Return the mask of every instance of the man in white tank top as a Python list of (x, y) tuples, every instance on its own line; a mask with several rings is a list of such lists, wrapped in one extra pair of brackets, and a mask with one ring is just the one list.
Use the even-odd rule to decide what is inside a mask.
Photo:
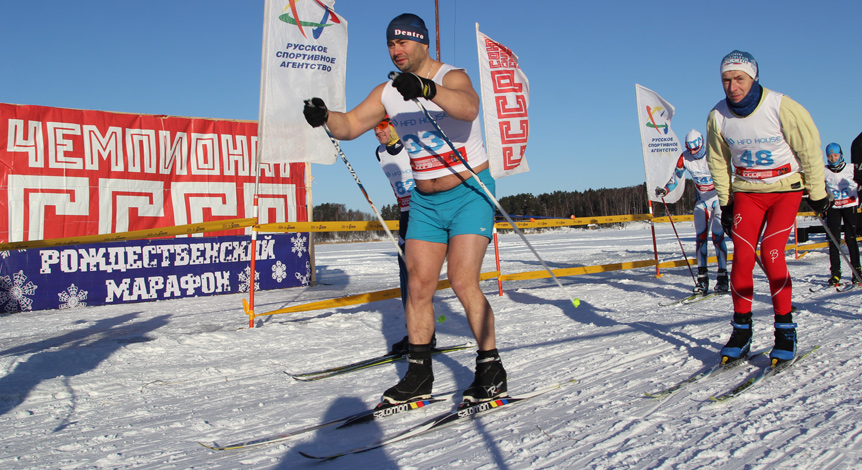
[[(373, 128), (388, 114), (410, 154), (415, 186), (411, 199), (410, 222), (406, 244), (406, 258), (409, 274), (406, 313), (409, 339), (408, 370), (401, 382), (384, 392), (382, 401), (388, 403), (410, 402), (430, 397), (432, 390), (431, 342), (435, 321), (432, 302), (443, 263), (447, 260), (447, 276), (456, 295), (466, 312), (467, 319), (478, 346), (475, 380), (463, 393), (464, 402), (486, 401), (507, 395), (506, 373), (497, 351), (493, 311), (479, 286), (482, 261), (492, 235), (495, 207), (472, 177), (474, 171), (492, 193), (494, 188), (481, 138), (479, 122), (480, 100), (466, 71), (431, 59), (428, 49), (429, 41), (428, 31), (422, 19), (412, 14), (402, 14), (392, 20), (387, 28), (386, 37), (390, 58), (401, 73), (394, 80), (380, 84), (355, 108), (345, 113), (329, 111), (320, 97), (308, 100), (303, 111), (308, 122), (314, 127), (326, 124), (336, 139), (352, 140)], [(412, 100), (417, 100), (423, 104), (470, 167), (464, 165)]]

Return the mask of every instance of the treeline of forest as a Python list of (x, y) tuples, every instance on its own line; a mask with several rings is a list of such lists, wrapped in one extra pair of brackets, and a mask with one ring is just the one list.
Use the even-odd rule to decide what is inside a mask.
[[(558, 191), (537, 195), (525, 193), (499, 198), (500, 204), (513, 219), (519, 217), (550, 218), (590, 217), (601, 216), (649, 213), (645, 184), (621, 188), (590, 189), (583, 191)], [(324, 203), (313, 207), (313, 221), (372, 221), (377, 219), (370, 209), (366, 212), (346, 208), (345, 204), (335, 203)], [(322, 232), (314, 234), (315, 242), (361, 241), (380, 238), (386, 234), (382, 231), (375, 232)], [(687, 183), (684, 195), (677, 203), (668, 205), (672, 214), (676, 215), (690, 213), (694, 206), (694, 186)], [(398, 220), (400, 212), (396, 203), (379, 207), (382, 218), (386, 220)], [(653, 211), (656, 216), (665, 215), (662, 203), (654, 204)]]

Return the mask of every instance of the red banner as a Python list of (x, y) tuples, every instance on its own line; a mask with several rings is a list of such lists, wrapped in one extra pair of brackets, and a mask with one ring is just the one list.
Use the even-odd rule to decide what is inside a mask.
[[(116, 113), (0, 103), (0, 152), (0, 188), (5, 196), (0, 199), (0, 242), (10, 242), (113, 233), (213, 221), (253, 217), (255, 155), (257, 148), (257, 122)], [(305, 163), (260, 165), (259, 191), (260, 223), (307, 221)], [(242, 229), (217, 235), (242, 235)]]

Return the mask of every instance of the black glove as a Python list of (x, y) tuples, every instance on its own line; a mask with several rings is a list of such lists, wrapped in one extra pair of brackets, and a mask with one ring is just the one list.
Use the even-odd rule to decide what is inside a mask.
[(405, 101), (421, 97), (430, 100), (436, 95), (436, 85), (434, 81), (428, 79), (422, 78), (415, 74), (411, 73), (402, 73), (393, 79), (393, 85), (403, 97)]
[(827, 197), (817, 200), (813, 200), (809, 198), (808, 203), (809, 207), (813, 210), (818, 217), (822, 218), (826, 217), (827, 210), (832, 206), (832, 200)]
[(662, 187), (656, 187), (655, 191), (655, 195), (658, 197), (662, 198), (668, 194), (666, 193), (668, 193), (666, 189)]
[(721, 224), (725, 234), (732, 237), (732, 231), (734, 219), (733, 208), (733, 203), (726, 205), (720, 206), (721, 212)]
[(304, 101), (305, 105), (303, 111), (306, 121), (313, 127), (318, 127), (326, 123), (328, 116), (328, 110), (323, 100), (316, 97), (309, 100)]

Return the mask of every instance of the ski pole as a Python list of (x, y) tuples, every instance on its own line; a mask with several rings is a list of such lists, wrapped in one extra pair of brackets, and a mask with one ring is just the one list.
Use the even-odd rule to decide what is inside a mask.
[[(370, 198), (367, 192), (361, 182), (358, 176), (347, 159), (340, 146), (328, 127), (325, 123), (322, 126), (326, 132), (335, 148), (363, 194), (368, 202), (387, 235), (393, 243), (399, 256), (404, 260), (404, 255), (399, 245), (397, 240), (393, 235), (387, 226), (383, 218)], [(309, 99), (305, 101), (308, 103)]]
[(663, 196), (662, 197), (662, 201), (669, 218), (672, 227), (677, 239), (687, 265), (695, 285), (697, 285), (697, 281), (689, 260), (684, 249), (680, 238), (678, 234), (672, 219), (672, 215)]
[[(839, 243), (836, 238), (831, 232), (826, 222), (821, 217), (817, 216), (818, 220), (824, 228), (827, 235), (853, 274), (852, 278), (853, 276), (858, 283), (862, 284), (862, 279), (857, 271), (853, 266), (848, 256), (844, 252), (841, 248)], [(840, 231), (840, 225), (839, 228)]]
[[(552, 271), (530, 243), (496, 198), (490, 191), (463, 157), (460, 152), (454, 145), (427, 110), (415, 97), (413, 100), (439, 133), (441, 137), (453, 151), (460, 163), (464, 165), (486, 194), (525, 244), (531, 251), (558, 286), (566, 295), (574, 306), (578, 307), (581, 299), (571, 296)], [(393, 79), (399, 74), (396, 72), (391, 72), (388, 78)]]

